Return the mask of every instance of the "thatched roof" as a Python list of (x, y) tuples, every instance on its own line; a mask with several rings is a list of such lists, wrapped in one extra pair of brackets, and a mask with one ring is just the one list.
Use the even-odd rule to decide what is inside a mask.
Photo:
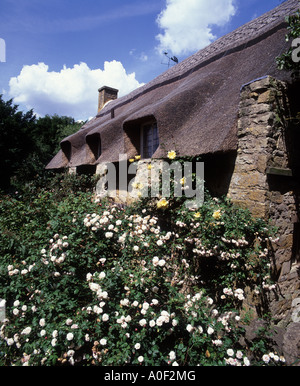
[[(46, 167), (50, 169), (108, 162), (115, 162), (119, 160), (119, 154), (127, 154), (129, 158), (138, 153), (133, 139), (138, 133), (140, 123), (151, 117), (156, 119), (159, 133), (160, 146), (154, 154), (154, 158), (165, 157), (167, 150), (175, 149), (182, 155), (200, 155), (234, 151), (237, 147), (237, 117), (241, 87), (252, 80), (269, 75), (279, 79), (287, 80), (287, 73), (277, 70), (275, 58), (287, 49), (289, 44), (285, 42), (286, 26), (285, 17), (297, 11), (299, 7), (299, 0), (288, 0), (269, 12), (226, 35), (168, 70), (150, 82), (127, 95), (109, 103), (98, 115), (86, 124), (75, 134), (61, 141), (62, 149)], [(96, 135), (100, 135), (102, 152), (97, 160), (88, 145)]]

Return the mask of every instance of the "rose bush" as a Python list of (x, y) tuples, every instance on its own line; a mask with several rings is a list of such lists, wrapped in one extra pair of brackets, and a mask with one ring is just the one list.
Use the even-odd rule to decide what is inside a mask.
[(0, 364), (5, 365), (134, 365), (237, 365), (280, 364), (285, 360), (277, 354), (271, 355), (266, 341), (258, 347), (243, 347), (240, 342), (245, 322), (241, 314), (246, 288), (251, 288), (263, 304), (268, 292), (274, 287), (270, 280), (269, 229), (262, 220), (254, 220), (247, 211), (235, 207), (230, 201), (213, 198), (206, 192), (204, 205), (196, 210), (187, 209), (183, 200), (171, 198), (167, 200), (144, 198), (132, 205), (125, 207), (106, 201), (97, 200), (92, 192), (80, 191), (57, 195), (57, 190), (41, 189), (33, 196), (2, 196), (0, 200), (1, 253), (0, 268), (0, 298), (6, 300), (6, 318), (0, 326)]

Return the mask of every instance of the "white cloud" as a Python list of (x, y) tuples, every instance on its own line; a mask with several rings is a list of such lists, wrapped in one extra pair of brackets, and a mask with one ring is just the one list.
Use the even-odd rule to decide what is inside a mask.
[(115, 60), (110, 62), (106, 61), (104, 64), (104, 69), (90, 69), (86, 63), (75, 64), (72, 69), (65, 66), (60, 72), (49, 71), (49, 66), (44, 63), (40, 63), (33, 65), (25, 65), (18, 76), (10, 79), (9, 86), (9, 95), (14, 98), (14, 102), (22, 105), (29, 109), (33, 108), (34, 112), (40, 116), (56, 114), (61, 115), (71, 116), (77, 119), (86, 119), (97, 114), (98, 93), (98, 89), (104, 85), (118, 89), (120, 97), (127, 94), (142, 85), (135, 79), (135, 73), (127, 74), (121, 62)]
[(144, 52), (138, 53), (136, 49), (134, 48), (129, 51), (129, 54), (134, 57), (134, 59), (135, 59), (141, 62), (147, 62), (148, 60), (148, 55)]
[(159, 42), (157, 49), (160, 51), (170, 51), (176, 55), (185, 55), (195, 52), (211, 43), (216, 38), (212, 32), (212, 26), (222, 26), (229, 22), (231, 17), (234, 15), (236, 10), (234, 4), (236, 0), (166, 0), (166, 8), (158, 15), (157, 22), (163, 32), (156, 37)]
[(148, 55), (147, 55), (143, 52), (142, 52), (139, 58), (141, 60), (139, 61), (146, 62), (148, 61)]

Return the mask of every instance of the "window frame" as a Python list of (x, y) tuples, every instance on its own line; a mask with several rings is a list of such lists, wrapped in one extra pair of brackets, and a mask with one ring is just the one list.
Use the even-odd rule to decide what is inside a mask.
[[(140, 128), (140, 150), (141, 158), (146, 159), (152, 158), (153, 155), (158, 148), (159, 146), (159, 137), (158, 126), (156, 120), (152, 120), (143, 123)], [(148, 153), (146, 157), (145, 153), (145, 148), (144, 144), (145, 134), (145, 129), (147, 126), (151, 128), (152, 132), (151, 147), (151, 154), (149, 157)], [(154, 135), (154, 130), (156, 130), (157, 138), (157, 146), (154, 142), (154, 138), (153, 133)], [(148, 143), (146, 147), (148, 148)], [(154, 150), (155, 145), (156, 146), (156, 148)]]

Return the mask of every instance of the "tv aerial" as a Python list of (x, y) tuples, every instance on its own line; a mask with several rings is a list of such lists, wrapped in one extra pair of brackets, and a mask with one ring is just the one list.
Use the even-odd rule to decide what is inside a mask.
[(175, 56), (171, 56), (173, 57), (168, 56), (168, 52), (165, 51), (164, 54), (165, 56), (168, 60), (167, 64), (166, 62), (162, 62), (162, 64), (168, 65), (168, 69), (169, 68), (173, 61), (173, 64), (178, 64), (179, 61), (177, 57)]

